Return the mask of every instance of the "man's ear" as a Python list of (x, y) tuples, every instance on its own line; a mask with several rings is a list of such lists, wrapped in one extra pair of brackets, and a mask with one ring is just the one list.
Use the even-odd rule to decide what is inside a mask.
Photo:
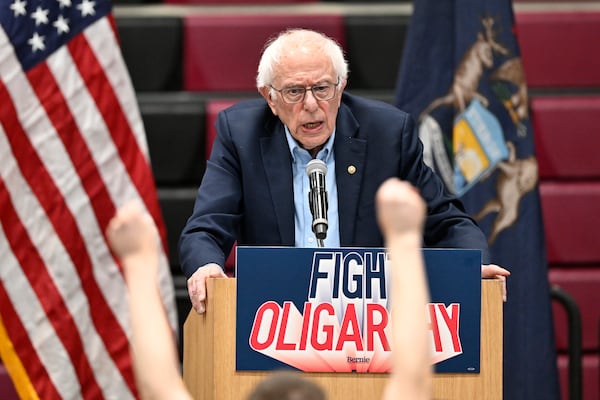
[(344, 79), (340, 84), (337, 94), (336, 93), (337, 99), (338, 107), (340, 106), (342, 97), (342, 94), (347, 84), (347, 79)]
[(343, 79), (341, 83), (340, 82), (340, 86), (339, 91), (342, 92), (345, 88), (347, 84), (347, 79)]
[(259, 89), (259, 91), (262, 96), (267, 102), (271, 110), (274, 115), (277, 115), (276, 106), (275, 108), (275, 103), (271, 96), (271, 91), (269, 87), (264, 86)]

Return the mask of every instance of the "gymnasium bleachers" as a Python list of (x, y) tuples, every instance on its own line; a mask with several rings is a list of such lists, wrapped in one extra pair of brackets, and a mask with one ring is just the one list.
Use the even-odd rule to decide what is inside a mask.
[[(287, 26), (301, 26), (319, 29), (336, 38), (345, 48), (351, 71), (348, 89), (352, 92), (387, 101), (392, 100), (399, 65), (412, 8), (410, 1), (320, 0), (115, 0), (115, 18), (123, 52), (138, 99), (147, 134), (152, 165), (167, 231), (181, 325), (190, 309), (184, 278), (180, 272), (177, 253), (178, 236), (192, 209), (197, 187), (203, 173), (214, 135), (214, 123), (217, 112), (243, 98), (258, 96), (253, 84), (260, 50), (266, 38)], [(550, 281), (571, 295), (576, 302), (582, 317), (583, 381), (583, 400), (600, 399), (600, 245), (599, 238), (600, 214), (600, 158), (595, 155), (600, 146), (600, 6), (597, 2), (515, 0), (516, 28), (530, 94), (531, 109), (541, 181), (542, 208), (548, 252)], [(559, 305), (553, 304), (556, 339), (563, 400), (568, 399), (567, 316)], [(0, 364), (0, 398), (11, 399), (3, 391), (5, 375)], [(227, 264), (231, 274), (234, 259), (230, 257)]]
[[(290, 27), (302, 25), (309, 28), (321, 31), (337, 39), (340, 43), (344, 43), (342, 19), (340, 15), (313, 15), (292, 13), (288, 14), (276, 13), (258, 17), (252, 14), (228, 15), (198, 15), (186, 16), (184, 20), (184, 49), (183, 53), (184, 89), (192, 91), (255, 91), (255, 76), (261, 50), (266, 40), (274, 33)], [(210, 38), (210, 40), (197, 40), (200, 38)]]
[[(351, 68), (349, 91), (391, 102), (411, 10), (410, 2), (310, 1), (247, 1), (211, 3), (204, 1), (173, 0), (170, 5), (146, 6), (138, 10), (129, 6), (116, 8), (116, 22), (123, 36), (124, 54), (132, 73), (149, 137), (153, 165), (159, 186), (159, 195), (170, 237), (169, 244), (174, 255), (180, 229), (191, 210), (197, 184), (195, 180), (204, 168), (204, 161), (197, 156), (209, 154), (214, 134), (214, 123), (217, 112), (243, 98), (258, 96), (253, 86), (258, 55), (266, 38), (285, 27), (299, 25), (320, 29), (334, 37), (344, 46)], [(530, 93), (532, 116), (540, 169), (542, 204), (550, 266), (550, 282), (567, 292), (575, 299), (582, 317), (583, 379), (584, 400), (598, 398), (598, 331), (600, 291), (595, 289), (600, 281), (600, 246), (595, 245), (597, 223), (593, 217), (600, 206), (600, 161), (593, 156), (599, 140), (594, 129), (600, 121), (600, 54), (593, 49), (600, 36), (600, 8), (589, 2), (583, 5), (556, 1), (556, 8), (534, 1), (517, 1), (516, 6), (516, 26)], [(161, 42), (148, 44), (155, 60), (167, 59), (166, 66), (140, 62), (140, 47), (136, 47), (137, 55), (125, 49), (137, 19), (151, 21), (151, 27), (165, 26), (165, 42), (177, 36), (172, 30), (179, 18), (181, 42), (166, 46)], [(556, 303), (554, 307), (556, 339), (563, 398), (568, 394), (567, 317)], [(190, 128), (183, 118), (160, 124), (161, 108), (182, 111), (191, 122), (204, 119), (204, 123)], [(185, 279), (177, 276), (180, 310), (189, 309), (189, 302), (185, 297)], [(168, 136), (169, 146), (163, 147), (157, 134)], [(174, 275), (178, 273), (177, 257), (172, 255)], [(194, 109), (198, 112), (196, 120), (183, 110)], [(144, 83), (145, 75), (159, 77), (154, 81)], [(231, 256), (227, 263), (228, 273), (232, 273), (233, 261)], [(144, 65), (144, 72), (131, 67), (136, 63)], [(187, 169), (196, 161), (197, 169)]]
[(541, 88), (550, 89), (565, 88), (569, 89), (578, 87), (583, 88), (600, 86), (600, 59), (594, 53), (597, 48), (600, 35), (600, 13), (596, 12), (572, 11), (565, 12), (557, 11), (536, 11), (516, 13), (517, 33), (520, 39), (523, 63), (527, 76), (527, 83), (530, 88)]
[[(600, 161), (595, 154), (600, 145), (600, 136), (596, 134), (600, 121), (600, 57), (598, 53), (600, 34), (600, 9), (586, 10), (564, 6), (555, 10), (520, 10), (515, 17), (527, 82), (530, 90), (532, 117), (541, 183), (540, 188), (548, 258), (550, 282), (572, 295), (580, 311), (582, 324), (582, 387), (583, 399), (599, 399), (599, 335), (600, 309), (597, 305), (600, 300), (600, 249), (597, 238), (599, 232), (597, 216), (600, 212)], [(567, 316), (558, 304), (554, 303), (553, 308), (559, 367), (563, 399), (567, 399), (568, 379), (568, 343)]]

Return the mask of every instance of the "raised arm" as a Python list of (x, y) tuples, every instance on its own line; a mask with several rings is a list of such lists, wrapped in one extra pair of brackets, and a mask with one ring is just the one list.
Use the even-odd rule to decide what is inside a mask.
[(123, 267), (128, 289), (130, 318), (132, 331), (131, 344), (134, 371), (138, 389), (142, 399), (177, 399), (186, 400), (191, 398), (184, 385), (179, 372), (177, 353), (173, 333), (169, 325), (159, 292), (158, 277), (159, 237), (150, 216), (144, 212), (139, 204), (131, 202), (123, 206), (109, 224), (106, 234), (112, 250), (120, 260)]
[(384, 400), (412, 399), (410, 400), (431, 399), (432, 371), (426, 332), (427, 328), (425, 306), (429, 299), (429, 295), (421, 246), (422, 231), (426, 210), (425, 204), (418, 192), (408, 183), (394, 178), (385, 181), (379, 189), (376, 196), (377, 217), (385, 240), (385, 244), (390, 254), (392, 269), (392, 304), (391, 308), (393, 337), (392, 342), (393, 370), (384, 395)]

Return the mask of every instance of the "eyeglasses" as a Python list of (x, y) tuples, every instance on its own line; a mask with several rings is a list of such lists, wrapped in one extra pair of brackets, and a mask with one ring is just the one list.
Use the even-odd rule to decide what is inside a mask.
[(309, 87), (290, 87), (279, 89), (269, 85), (272, 89), (280, 93), (284, 102), (288, 104), (296, 104), (304, 101), (307, 90), (311, 91), (315, 99), (321, 101), (326, 101), (330, 100), (335, 96), (340, 80), (335, 83), (322, 83)]

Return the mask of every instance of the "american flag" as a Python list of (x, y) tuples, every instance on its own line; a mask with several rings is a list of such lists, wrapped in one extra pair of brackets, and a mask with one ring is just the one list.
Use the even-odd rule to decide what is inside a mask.
[(149, 162), (146, 139), (133, 88), (120, 52), (110, 1), (103, 0), (0, 0), (0, 353), (20, 396), (27, 399), (125, 399), (137, 397), (128, 344), (129, 334), (126, 289), (121, 269), (107, 246), (103, 232), (116, 209), (130, 199), (140, 199), (155, 220), (164, 244), (160, 282), (165, 304), (172, 326), (176, 327), (172, 282), (166, 254), (165, 232)]

